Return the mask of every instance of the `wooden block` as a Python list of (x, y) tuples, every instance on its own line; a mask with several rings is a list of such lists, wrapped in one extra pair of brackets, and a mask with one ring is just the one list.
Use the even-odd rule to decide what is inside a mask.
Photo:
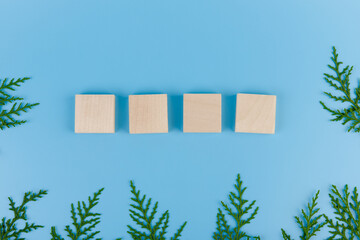
[(75, 95), (75, 133), (115, 133), (115, 95)]
[(131, 134), (146, 133), (168, 133), (168, 117), (167, 98), (167, 94), (153, 94), (151, 95), (129, 95), (129, 130)]
[(209, 132), (221, 132), (221, 94), (184, 94), (183, 98), (183, 132), (196, 132), (200, 133)]
[(243, 94), (237, 94), (236, 117), (235, 132), (259, 133), (268, 134), (274, 134), (275, 132), (276, 103), (276, 96), (272, 95)]

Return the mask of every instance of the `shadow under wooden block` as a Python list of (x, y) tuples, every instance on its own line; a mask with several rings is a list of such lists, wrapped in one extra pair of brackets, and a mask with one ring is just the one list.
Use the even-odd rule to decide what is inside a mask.
[(129, 95), (129, 131), (131, 134), (148, 133), (168, 133), (168, 113), (167, 94), (153, 94), (149, 95)]
[(272, 95), (245, 94), (237, 94), (236, 113), (236, 117), (235, 132), (257, 133), (270, 134), (275, 134), (276, 103), (276, 96)]
[(221, 132), (221, 94), (184, 94), (183, 105), (183, 132), (203, 133), (208, 132)]
[(75, 95), (75, 133), (115, 133), (115, 95), (90, 95), (85, 94), (81, 95)]

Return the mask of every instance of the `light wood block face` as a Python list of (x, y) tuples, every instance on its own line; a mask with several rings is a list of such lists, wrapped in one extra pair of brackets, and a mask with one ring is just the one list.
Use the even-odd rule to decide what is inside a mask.
[(131, 134), (148, 133), (168, 133), (168, 113), (167, 98), (167, 94), (154, 94), (152, 95), (129, 95), (129, 130)]
[(259, 133), (268, 134), (274, 134), (275, 132), (276, 103), (276, 96), (272, 95), (243, 94), (237, 94), (236, 113), (236, 117), (235, 132)]
[(75, 133), (115, 133), (115, 95), (75, 95)]
[(221, 132), (221, 94), (184, 94), (183, 99), (183, 132), (203, 133), (208, 132)]

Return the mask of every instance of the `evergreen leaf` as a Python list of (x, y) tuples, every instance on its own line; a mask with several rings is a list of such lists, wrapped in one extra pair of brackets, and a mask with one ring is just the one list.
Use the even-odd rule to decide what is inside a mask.
[(284, 229), (281, 229), (282, 233), (282, 236), (284, 240), (292, 240), (290, 236), (290, 235), (287, 234)]
[[(301, 216), (296, 216), (295, 218), (296, 222), (299, 226), (302, 232), (302, 234), (299, 238), (302, 240), (309, 240), (317, 234), (326, 224), (326, 216), (322, 214), (318, 214), (318, 213), (320, 209), (315, 207), (317, 207), (317, 202), (319, 195), (320, 191), (317, 191), (315, 195), (307, 205), (307, 209), (302, 209), (301, 212)], [(284, 229), (281, 229), (282, 233), (282, 236), (284, 240), (291, 240), (291, 236), (287, 234)], [(320, 220), (325, 217), (325, 221)]]
[(341, 193), (334, 184), (331, 189), (331, 193), (329, 195), (332, 207), (333, 207), (335, 216), (335, 220), (325, 216), (327, 226), (330, 230), (331, 235), (330, 239), (337, 239), (337, 238), (346, 240), (355, 239), (360, 239), (360, 201), (356, 186), (351, 194), (347, 185), (345, 185)]
[[(23, 83), (31, 78), (21, 78), (8, 80), (6, 77), (4, 80), (0, 80), (0, 130), (4, 130), (5, 128), (9, 128), (18, 126), (26, 123), (26, 120), (17, 120), (14, 116), (19, 116), (23, 113), (25, 113), (29, 110), (40, 104), (38, 103), (31, 104), (27, 103), (22, 102), (24, 98), (12, 96), (6, 91), (13, 91)], [(8, 109), (6, 107), (9, 105)]]
[(243, 182), (241, 181), (240, 174), (238, 174), (234, 187), (236, 191), (234, 192), (230, 192), (228, 196), (230, 201), (230, 205), (229, 205), (222, 201), (221, 203), (222, 207), (227, 215), (231, 217), (235, 222), (235, 226), (231, 227), (231, 226), (226, 219), (226, 215), (222, 212), (221, 208), (218, 209), (216, 225), (217, 225), (216, 230), (213, 234), (213, 240), (230, 240), (253, 239), (260, 239), (260, 236), (251, 236), (246, 233), (243, 228), (246, 224), (250, 224), (257, 214), (259, 208), (257, 207), (251, 212), (250, 212), (254, 207), (256, 201), (252, 201), (249, 205), (248, 202), (250, 202), (242, 197), (246, 190), (246, 187), (242, 187)]
[[(70, 210), (72, 222), (72, 227), (69, 225), (65, 226), (64, 230), (69, 238), (69, 239), (74, 240), (88, 240), (92, 239), (101, 240), (101, 238), (95, 238), (101, 231), (95, 231), (95, 229), (100, 222), (100, 218), (101, 214), (99, 213), (93, 212), (93, 208), (98, 205), (100, 198), (99, 198), (104, 189), (105, 188), (101, 188), (91, 196), (88, 197), (88, 202), (80, 201), (77, 202), (77, 206), (71, 203), (71, 210)], [(64, 240), (61, 235), (56, 232), (56, 228), (53, 226), (51, 229), (52, 240)]]
[[(130, 204), (129, 214), (134, 223), (141, 229), (143, 229), (146, 231), (139, 230), (132, 226), (128, 224), (128, 232), (133, 240), (166, 240), (165, 234), (166, 235), (169, 222), (169, 214), (168, 210), (161, 214), (161, 215), (157, 221), (155, 221), (155, 217), (157, 212), (158, 206), (158, 201), (153, 205), (150, 215), (149, 212), (151, 205), (151, 197), (146, 201), (146, 195), (141, 196), (140, 190), (137, 190), (133, 182), (134, 181), (130, 181), (130, 186), (132, 195), (131, 199), (133, 203)], [(174, 236), (170, 240), (180, 240), (181, 234), (186, 224), (186, 221), (177, 231)]]
[[(28, 233), (43, 227), (42, 225), (38, 225), (34, 223), (29, 223), (27, 217), (27, 205), (28, 203), (37, 201), (47, 195), (47, 190), (41, 190), (38, 192), (26, 192), (23, 197), (22, 203), (17, 206), (14, 200), (9, 197), (9, 209), (13, 214), (13, 218), (6, 219), (5, 217), (1, 219), (0, 226), (0, 240), (12, 240), (25, 239), (20, 237), (24, 234)], [(21, 228), (17, 225), (20, 224)]]
[(324, 73), (324, 77), (325, 81), (341, 95), (337, 96), (329, 92), (324, 92), (324, 94), (334, 101), (339, 101), (347, 105), (346, 108), (342, 109), (335, 110), (328, 108), (321, 100), (320, 103), (323, 108), (329, 112), (334, 118), (331, 119), (331, 121), (342, 121), (343, 126), (344, 125), (348, 124), (348, 132), (352, 131), (356, 132), (360, 132), (360, 83), (358, 83), (358, 87), (354, 88), (353, 92), (355, 95), (355, 97), (352, 96), (350, 86), (350, 77), (353, 70), (353, 66), (347, 66), (342, 69), (340, 67), (343, 63), (338, 60), (338, 54), (335, 47), (332, 48), (332, 55), (331, 59), (334, 65), (327, 65), (334, 73), (334, 75), (326, 73)]

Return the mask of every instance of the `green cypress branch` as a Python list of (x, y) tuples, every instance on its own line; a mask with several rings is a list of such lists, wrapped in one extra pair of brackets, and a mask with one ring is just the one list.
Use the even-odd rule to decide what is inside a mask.
[(332, 109), (327, 106), (324, 102), (320, 101), (320, 103), (324, 109), (331, 113), (333, 117), (330, 121), (342, 121), (343, 126), (344, 125), (348, 124), (348, 132), (352, 131), (356, 132), (360, 132), (360, 82), (358, 85), (353, 91), (355, 96), (353, 98), (350, 87), (350, 77), (353, 70), (353, 66), (346, 66), (345, 68), (341, 68), (342, 62), (338, 60), (338, 54), (334, 46), (332, 49), (332, 55), (331, 59), (334, 65), (327, 65), (336, 75), (333, 75), (325, 73), (324, 76), (325, 81), (341, 95), (337, 96), (329, 92), (324, 92), (329, 98), (342, 103), (346, 103), (347, 107), (343, 109)]
[(0, 106), (3, 106), (9, 103), (13, 103), (14, 102), (23, 100), (23, 98), (11, 96), (7, 96), (1, 97), (0, 95)]
[[(27, 216), (27, 204), (31, 202), (35, 202), (47, 194), (47, 190), (41, 190), (38, 193), (28, 192), (25, 193), (21, 204), (17, 206), (13, 199), (9, 197), (9, 206), (10, 206), (9, 210), (13, 212), (13, 218), (5, 219), (7, 218), (3, 217), (0, 224), (0, 240), (10, 240), (25, 239), (20, 237), (24, 234), (44, 227), (42, 225), (38, 225), (34, 223), (29, 223)], [(24, 222), (25, 225), (21, 228), (17, 227), (19, 222)]]
[[(158, 202), (155, 203), (150, 213), (149, 212), (151, 205), (152, 199), (150, 198), (146, 200), (146, 195), (141, 196), (140, 190), (137, 190), (132, 180), (130, 183), (131, 191), (133, 197), (130, 199), (134, 202), (130, 206), (129, 213), (130, 211), (130, 216), (134, 223), (144, 230), (139, 230), (132, 226), (128, 224), (128, 232), (132, 238), (132, 239), (137, 240), (149, 239), (150, 240), (165, 240), (169, 222), (169, 212), (168, 210), (163, 213), (155, 223), (155, 216), (157, 212), (158, 206)], [(174, 236), (169, 239), (173, 240), (180, 240), (181, 235), (187, 222), (184, 222), (177, 231)]]
[[(93, 197), (88, 196), (88, 201), (87, 205), (84, 201), (77, 203), (77, 207), (75, 208), (74, 204), (71, 204), (71, 216), (73, 229), (69, 226), (71, 225), (67, 225), (64, 230), (67, 232), (67, 236), (72, 240), (87, 240), (92, 239), (101, 240), (101, 238), (95, 238), (101, 231), (95, 231), (96, 226), (100, 223), (100, 213), (92, 212), (93, 208), (99, 203), (99, 197), (104, 189), (104, 187), (93, 194)], [(61, 235), (56, 232), (56, 228), (53, 226), (50, 233), (53, 240), (64, 240)]]
[(252, 239), (260, 239), (260, 236), (251, 236), (244, 232), (242, 228), (247, 224), (249, 224), (254, 219), (258, 212), (258, 207), (254, 208), (256, 209), (250, 213), (256, 202), (257, 201), (252, 201), (251, 203), (247, 204), (249, 201), (243, 198), (243, 195), (247, 188), (242, 186), (243, 182), (241, 181), (240, 174), (237, 174), (236, 184), (234, 185), (236, 192), (230, 192), (229, 197), (231, 207), (223, 202), (221, 202), (223, 208), (228, 216), (230, 216), (236, 223), (234, 227), (231, 227), (227, 220), (225, 215), (220, 207), (218, 210), (216, 222), (217, 226), (216, 230), (213, 235), (213, 240), (229, 240)]
[(281, 229), (282, 233), (282, 236), (284, 240), (292, 240), (290, 235), (287, 234), (284, 229)]
[(16, 87), (20, 87), (21, 84), (30, 79), (31, 78), (25, 77), (24, 78), (20, 78), (16, 79), (12, 78), (9, 82), (7, 78), (6, 77), (0, 85), (0, 93), (3, 93), (5, 96), (6, 94), (2, 92), (6, 90), (16, 91), (15, 90)]
[[(318, 213), (320, 209), (315, 207), (317, 207), (317, 202), (320, 191), (317, 191), (316, 195), (312, 199), (307, 205), (307, 210), (302, 209), (301, 211), (302, 215), (300, 217), (296, 216), (295, 219), (297, 224), (298, 224), (302, 231), (302, 235), (300, 237), (301, 240), (309, 240), (313, 237), (317, 235), (315, 234), (320, 231), (326, 224), (326, 221), (322, 222), (321, 219), (326, 216), (322, 214), (318, 214)], [(285, 240), (292, 240), (290, 235), (287, 234), (284, 229), (281, 229), (283, 238)]]
[(15, 116), (20, 116), (21, 112), (25, 112), (40, 104), (38, 103), (33, 104), (27, 103), (22, 102), (23, 98), (19, 97), (12, 96), (6, 92), (9, 91), (15, 91), (16, 88), (22, 86), (20, 85), (31, 78), (24, 78), (12, 79), (9, 81), (8, 79), (0, 80), (0, 106), (3, 107), (7, 106), (8, 104), (12, 104), (10, 110), (4, 109), (0, 109), (0, 130), (4, 130), (6, 128), (15, 127), (23, 124), (27, 122), (26, 120), (19, 120), (15, 119)]
[(351, 194), (348, 189), (348, 185), (345, 185), (343, 193), (339, 192), (336, 186), (333, 185), (331, 191), (329, 195), (334, 212), (335, 216), (335, 220), (325, 216), (327, 225), (331, 230), (329, 231), (331, 235), (330, 239), (340, 239), (345, 240), (360, 239), (360, 202), (358, 192), (356, 186)]

